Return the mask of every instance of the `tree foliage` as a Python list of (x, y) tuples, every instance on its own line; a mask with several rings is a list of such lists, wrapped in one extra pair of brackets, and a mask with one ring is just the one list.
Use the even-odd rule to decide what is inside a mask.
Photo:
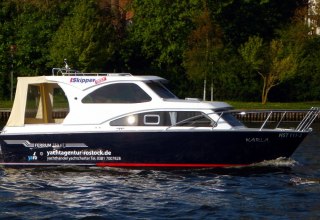
[(281, 0), (283, 1), (275, 0), (231, 0), (225, 1), (213, 0), (209, 0), (211, 9), (218, 8), (212, 12), (214, 19), (219, 21), (219, 23), (223, 30), (226, 42), (231, 42), (234, 47), (237, 48), (246, 41), (251, 36), (257, 35), (258, 36), (262, 36), (265, 40), (270, 41), (276, 36), (276, 30), (285, 24), (290, 23), (290, 18), (293, 16), (298, 4), (299, 6), (304, 1)]
[(67, 12), (72, 1), (68, 1), (68, 5), (62, 0), (58, 3), (53, 3), (46, 1), (49, 5), (44, 5), (43, 1), (39, 0), (22, 1), (14, 0), (6, 0), (0, 2), (0, 59), (0, 81), (1, 85), (0, 94), (0, 98), (8, 98), (11, 90), (10, 85), (11, 84), (10, 73), (13, 72), (15, 82), (16, 76), (31, 75), (37, 75), (47, 73), (46, 65), (48, 62), (49, 53), (48, 52), (48, 44), (59, 25), (61, 20)]
[(12, 36), (14, 35), (14, 29), (12, 25), (11, 26), (14, 16), (13, 12), (14, 4), (13, 4), (9, 2), (0, 2), (0, 9), (1, 7), (0, 14), (0, 89), (0, 99), (2, 99), (7, 96), (8, 96), (8, 93), (10, 85), (10, 71), (12, 71), (13, 59), (12, 61), (10, 51), (10, 47), (13, 43), (13, 42)]
[[(59, 0), (55, 1), (41, 0), (1, 0), (0, 5), (0, 99), (10, 98), (11, 72), (14, 77), (26, 75), (42, 75), (48, 73), (52, 67), (62, 66), (65, 57), (70, 66), (83, 71), (130, 71), (134, 74), (158, 74), (170, 80), (176, 93), (181, 96), (194, 96), (201, 97), (203, 88), (203, 79), (207, 79), (209, 85), (213, 85), (214, 99), (256, 100), (263, 83), (257, 69), (266, 76), (271, 72), (287, 72), (274, 80), (269, 79), (270, 85), (275, 84), (271, 91), (272, 100), (304, 100), (319, 99), (318, 87), (315, 82), (319, 79), (318, 62), (319, 53), (315, 49), (319, 43), (316, 37), (309, 35), (312, 31), (305, 26), (305, 7), (294, 14), (295, 9), (306, 2), (305, 0), (221, 0), (131, 0), (127, 6), (116, 6), (117, 1), (103, 0)], [(259, 40), (242, 52), (243, 60), (237, 49), (246, 43), (248, 38), (255, 35), (263, 39), (262, 46), (258, 48)], [(283, 69), (292, 59), (285, 59), (289, 54), (293, 55), (298, 69), (297, 74), (290, 74)], [(125, 21), (128, 10), (135, 15), (132, 21)], [(278, 54), (272, 59), (271, 54)], [(286, 96), (280, 94), (291, 94)]]
[(305, 43), (302, 55), (301, 56), (301, 61), (298, 66), (296, 78), (290, 81), (291, 92), (290, 90), (291, 97), (293, 97), (295, 101), (300, 100), (304, 101), (311, 100), (317, 100), (320, 96), (320, 89), (319, 85), (320, 79), (320, 37), (314, 37)]
[(179, 64), (182, 60), (182, 56), (187, 44), (187, 38), (194, 25), (192, 20), (197, 14), (202, 4), (196, 0), (137, 0), (133, 2), (132, 6), (135, 13), (131, 30), (132, 30), (131, 35), (134, 41), (140, 45), (142, 54), (148, 59), (150, 59), (153, 63), (159, 67), (162, 67)]
[(219, 26), (213, 23), (210, 17), (210, 12), (206, 6), (203, 10), (195, 20), (195, 24), (196, 28), (193, 30), (189, 36), (188, 43), (188, 48), (185, 52), (184, 64), (186, 67), (187, 72), (190, 78), (197, 80), (198, 79), (206, 79), (211, 73), (211, 76), (214, 68), (215, 70), (219, 62), (218, 57), (223, 48), (222, 33)]
[(239, 48), (239, 52), (243, 58), (253, 69), (257, 71), (262, 78), (263, 82), (263, 86), (261, 98), (262, 100), (262, 104), (266, 104), (267, 100), (268, 94), (271, 88), (278, 85), (288, 79), (292, 77), (296, 73), (297, 63), (296, 57), (291, 53), (285, 53), (284, 45), (281, 40), (275, 39), (271, 41), (269, 45), (264, 45), (262, 38), (256, 36), (254, 37), (250, 37), (248, 41)]
[(188, 38), (190, 32), (194, 27), (193, 19), (197, 16), (202, 4), (201, 1), (195, 0), (132, 0), (132, 9), (134, 12), (132, 23), (128, 28), (128, 37), (126, 46), (127, 50), (130, 54), (130, 63), (132, 70), (138, 72), (158, 74), (170, 80), (175, 87), (173, 89), (176, 94), (180, 96), (184, 96), (195, 93), (189, 88), (193, 87), (186, 77), (185, 70), (182, 64), (183, 58), (183, 54), (187, 46)]
[(100, 9), (95, 1), (89, 0), (81, 0), (73, 9), (68, 17), (62, 23), (54, 36), (50, 46), (50, 57), (52, 60), (51, 65), (60, 65), (65, 57), (73, 66), (82, 71), (97, 71), (108, 70), (112, 72), (112, 68), (108, 67), (108, 65), (112, 59), (115, 52), (115, 40), (116, 42), (115, 32), (111, 22), (111, 16)]
[[(209, 78), (209, 82), (211, 82), (211, 89), (213, 94), (213, 78), (217, 78), (217, 74), (222, 70), (221, 66), (224, 64), (222, 57), (223, 50), (222, 33), (220, 27), (211, 20), (210, 16), (210, 12), (205, 3), (203, 8), (198, 17), (195, 18), (195, 29), (190, 33), (188, 41), (188, 47), (184, 53), (184, 61), (183, 63), (186, 69), (189, 78), (196, 81), (200, 80), (204, 80), (204, 84)], [(206, 90), (204, 90), (203, 98), (206, 99)]]

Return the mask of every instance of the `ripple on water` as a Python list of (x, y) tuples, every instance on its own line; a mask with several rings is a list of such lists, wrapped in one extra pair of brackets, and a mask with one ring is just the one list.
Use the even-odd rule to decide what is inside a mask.
[(318, 199), (320, 195), (319, 171), (320, 167), (310, 173), (305, 165), (297, 163), (293, 160), (285, 161), (277, 161), (262, 163), (245, 168), (211, 169), (189, 170), (134, 170), (111, 168), (88, 168), (84, 169), (74, 168), (24, 169), (0, 169), (0, 218), (23, 219), (76, 219), (129, 219), (133, 218), (142, 219), (171, 219), (238, 218), (266, 218), (300, 219), (320, 217), (320, 209)]

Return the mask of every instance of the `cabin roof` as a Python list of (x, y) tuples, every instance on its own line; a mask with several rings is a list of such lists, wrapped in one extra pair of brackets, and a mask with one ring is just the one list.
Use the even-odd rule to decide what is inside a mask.
[(57, 83), (67, 84), (78, 89), (82, 90), (105, 83), (124, 81), (130, 82), (137, 81), (166, 81), (165, 79), (157, 76), (134, 76), (130, 74), (81, 74), (77, 75), (48, 76), (18, 77), (15, 97), (11, 113), (6, 125), (9, 126), (23, 126), (25, 123), (26, 117), (27, 93), (29, 85), (39, 86), (39, 90), (41, 99), (39, 101), (39, 108), (37, 114), (46, 123), (50, 122), (50, 120), (52, 113), (52, 91)]

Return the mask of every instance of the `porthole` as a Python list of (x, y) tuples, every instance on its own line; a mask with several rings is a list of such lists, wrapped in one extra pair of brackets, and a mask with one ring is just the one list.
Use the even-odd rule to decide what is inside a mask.
[(144, 115), (144, 124), (147, 125), (159, 125), (160, 123), (160, 116), (158, 115)]

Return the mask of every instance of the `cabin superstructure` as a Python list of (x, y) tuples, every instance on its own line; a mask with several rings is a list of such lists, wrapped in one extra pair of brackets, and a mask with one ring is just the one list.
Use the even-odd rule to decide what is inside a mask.
[[(126, 73), (121, 73), (117, 74), (111, 73), (90, 74), (80, 73), (68, 73), (61, 75), (44, 76), (32, 77), (19, 77), (18, 80), (16, 94), (11, 114), (6, 126), (5, 131), (19, 131), (19, 127), (30, 126), (30, 129), (35, 131), (40, 127), (35, 125), (47, 125), (47, 129), (64, 130), (69, 128), (73, 125), (85, 125), (90, 127), (84, 128), (71, 128), (74, 129), (91, 129), (90, 126), (95, 126), (95, 130), (99, 127), (104, 129), (125, 126), (146, 126), (150, 127), (173, 126), (188, 126), (188, 123), (183, 122), (185, 119), (195, 117), (198, 122), (191, 125), (197, 127), (212, 127), (212, 120), (207, 115), (212, 113), (217, 110), (224, 110), (231, 109), (231, 106), (222, 102), (202, 102), (196, 99), (179, 99), (162, 84), (167, 80), (160, 77), (154, 76), (136, 76)], [(62, 108), (67, 112), (66, 118), (54, 118), (52, 112)], [(53, 125), (70, 125), (62, 128)], [(232, 128), (226, 122), (224, 128)], [(45, 128), (42, 132), (48, 132)]]

